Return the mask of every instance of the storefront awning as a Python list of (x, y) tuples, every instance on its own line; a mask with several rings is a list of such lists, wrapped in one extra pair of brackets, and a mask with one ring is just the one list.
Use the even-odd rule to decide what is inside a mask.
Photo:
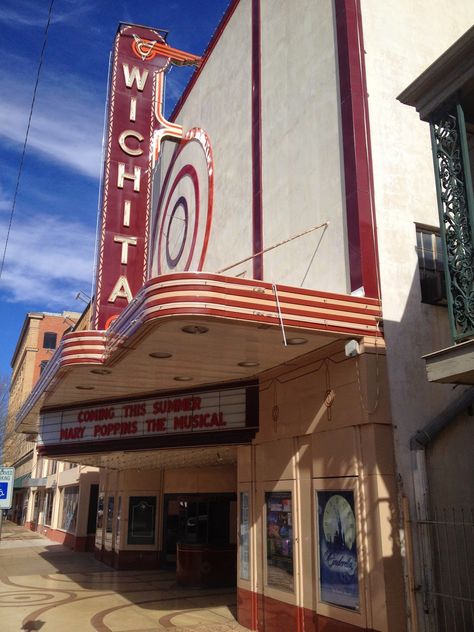
[(31, 478), (31, 473), (27, 473), (14, 479), (14, 489), (18, 489), (23, 488), (28, 486), (28, 482)]
[(26, 486), (29, 487), (46, 487), (47, 483), (47, 477), (44, 477), (40, 478), (31, 478), (26, 482)]

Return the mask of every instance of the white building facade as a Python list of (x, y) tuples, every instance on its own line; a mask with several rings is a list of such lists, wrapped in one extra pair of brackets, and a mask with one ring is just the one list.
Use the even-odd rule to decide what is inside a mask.
[(435, 258), (439, 222), (428, 126), (396, 96), (473, 24), (474, 5), (455, 0), (447, 13), (440, 2), (414, 2), (240, 0), (231, 3), (204, 57), (169, 121), (161, 114), (161, 86), (167, 63), (198, 63), (194, 57), (170, 48), (159, 31), (121, 24), (115, 44), (101, 230), (94, 329), (67, 335), (52, 365), (20, 413), (19, 431), (41, 431), (40, 453), (102, 468), (96, 541), (97, 556), (120, 569), (175, 564), (179, 581), (199, 585), (237, 584), (239, 621), (253, 630), (439, 630), (424, 546), (414, 525), (428, 517), (417, 509), (426, 499), (426, 478), (412, 437), (459, 396), (450, 386), (428, 383), (422, 355), (450, 345), (447, 310), (438, 291)]

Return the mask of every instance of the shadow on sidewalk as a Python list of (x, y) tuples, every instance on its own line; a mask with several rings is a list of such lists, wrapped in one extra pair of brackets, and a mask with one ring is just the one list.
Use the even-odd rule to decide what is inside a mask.
[(236, 623), (236, 588), (218, 588), (200, 589), (177, 586), (175, 571), (166, 569), (146, 570), (116, 570), (95, 559), (92, 552), (76, 552), (17, 525), (12, 525), (7, 531), (8, 548), (0, 548), (1, 574), (5, 582), (18, 591), (17, 604), (23, 608), (21, 631), (39, 630), (50, 625), (57, 615), (59, 607), (63, 617), (67, 613), (76, 626), (83, 624), (83, 629), (89, 628), (106, 631), (111, 630), (107, 623), (127, 620), (133, 627), (128, 629), (157, 631), (172, 628), (178, 632), (181, 628), (198, 632), (210, 632), (245, 631)]

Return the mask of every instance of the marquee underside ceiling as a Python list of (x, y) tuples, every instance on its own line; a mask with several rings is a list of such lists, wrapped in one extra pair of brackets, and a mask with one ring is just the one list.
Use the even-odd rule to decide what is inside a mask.
[[(236, 464), (237, 460), (237, 446), (216, 446), (193, 448), (188, 447), (179, 449), (167, 449), (135, 452), (131, 451), (116, 451), (100, 454), (81, 454), (80, 461), (82, 465), (101, 467), (113, 470), (137, 470), (185, 468), (189, 467), (220, 466)], [(77, 462), (77, 457), (68, 456), (61, 459), (66, 461)], [(138, 455), (141, 467), (137, 468)]]

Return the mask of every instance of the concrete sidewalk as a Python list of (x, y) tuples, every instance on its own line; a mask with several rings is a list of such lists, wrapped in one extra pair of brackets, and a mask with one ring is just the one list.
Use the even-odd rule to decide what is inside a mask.
[(164, 630), (176, 632), (248, 632), (235, 621), (235, 590), (223, 589), (196, 590), (177, 587), (174, 573), (167, 571), (116, 571), (98, 561), (89, 553), (77, 553), (13, 523), (4, 520), (0, 545), (0, 628), (8, 632), (40, 630), (44, 632), (159, 632)]

